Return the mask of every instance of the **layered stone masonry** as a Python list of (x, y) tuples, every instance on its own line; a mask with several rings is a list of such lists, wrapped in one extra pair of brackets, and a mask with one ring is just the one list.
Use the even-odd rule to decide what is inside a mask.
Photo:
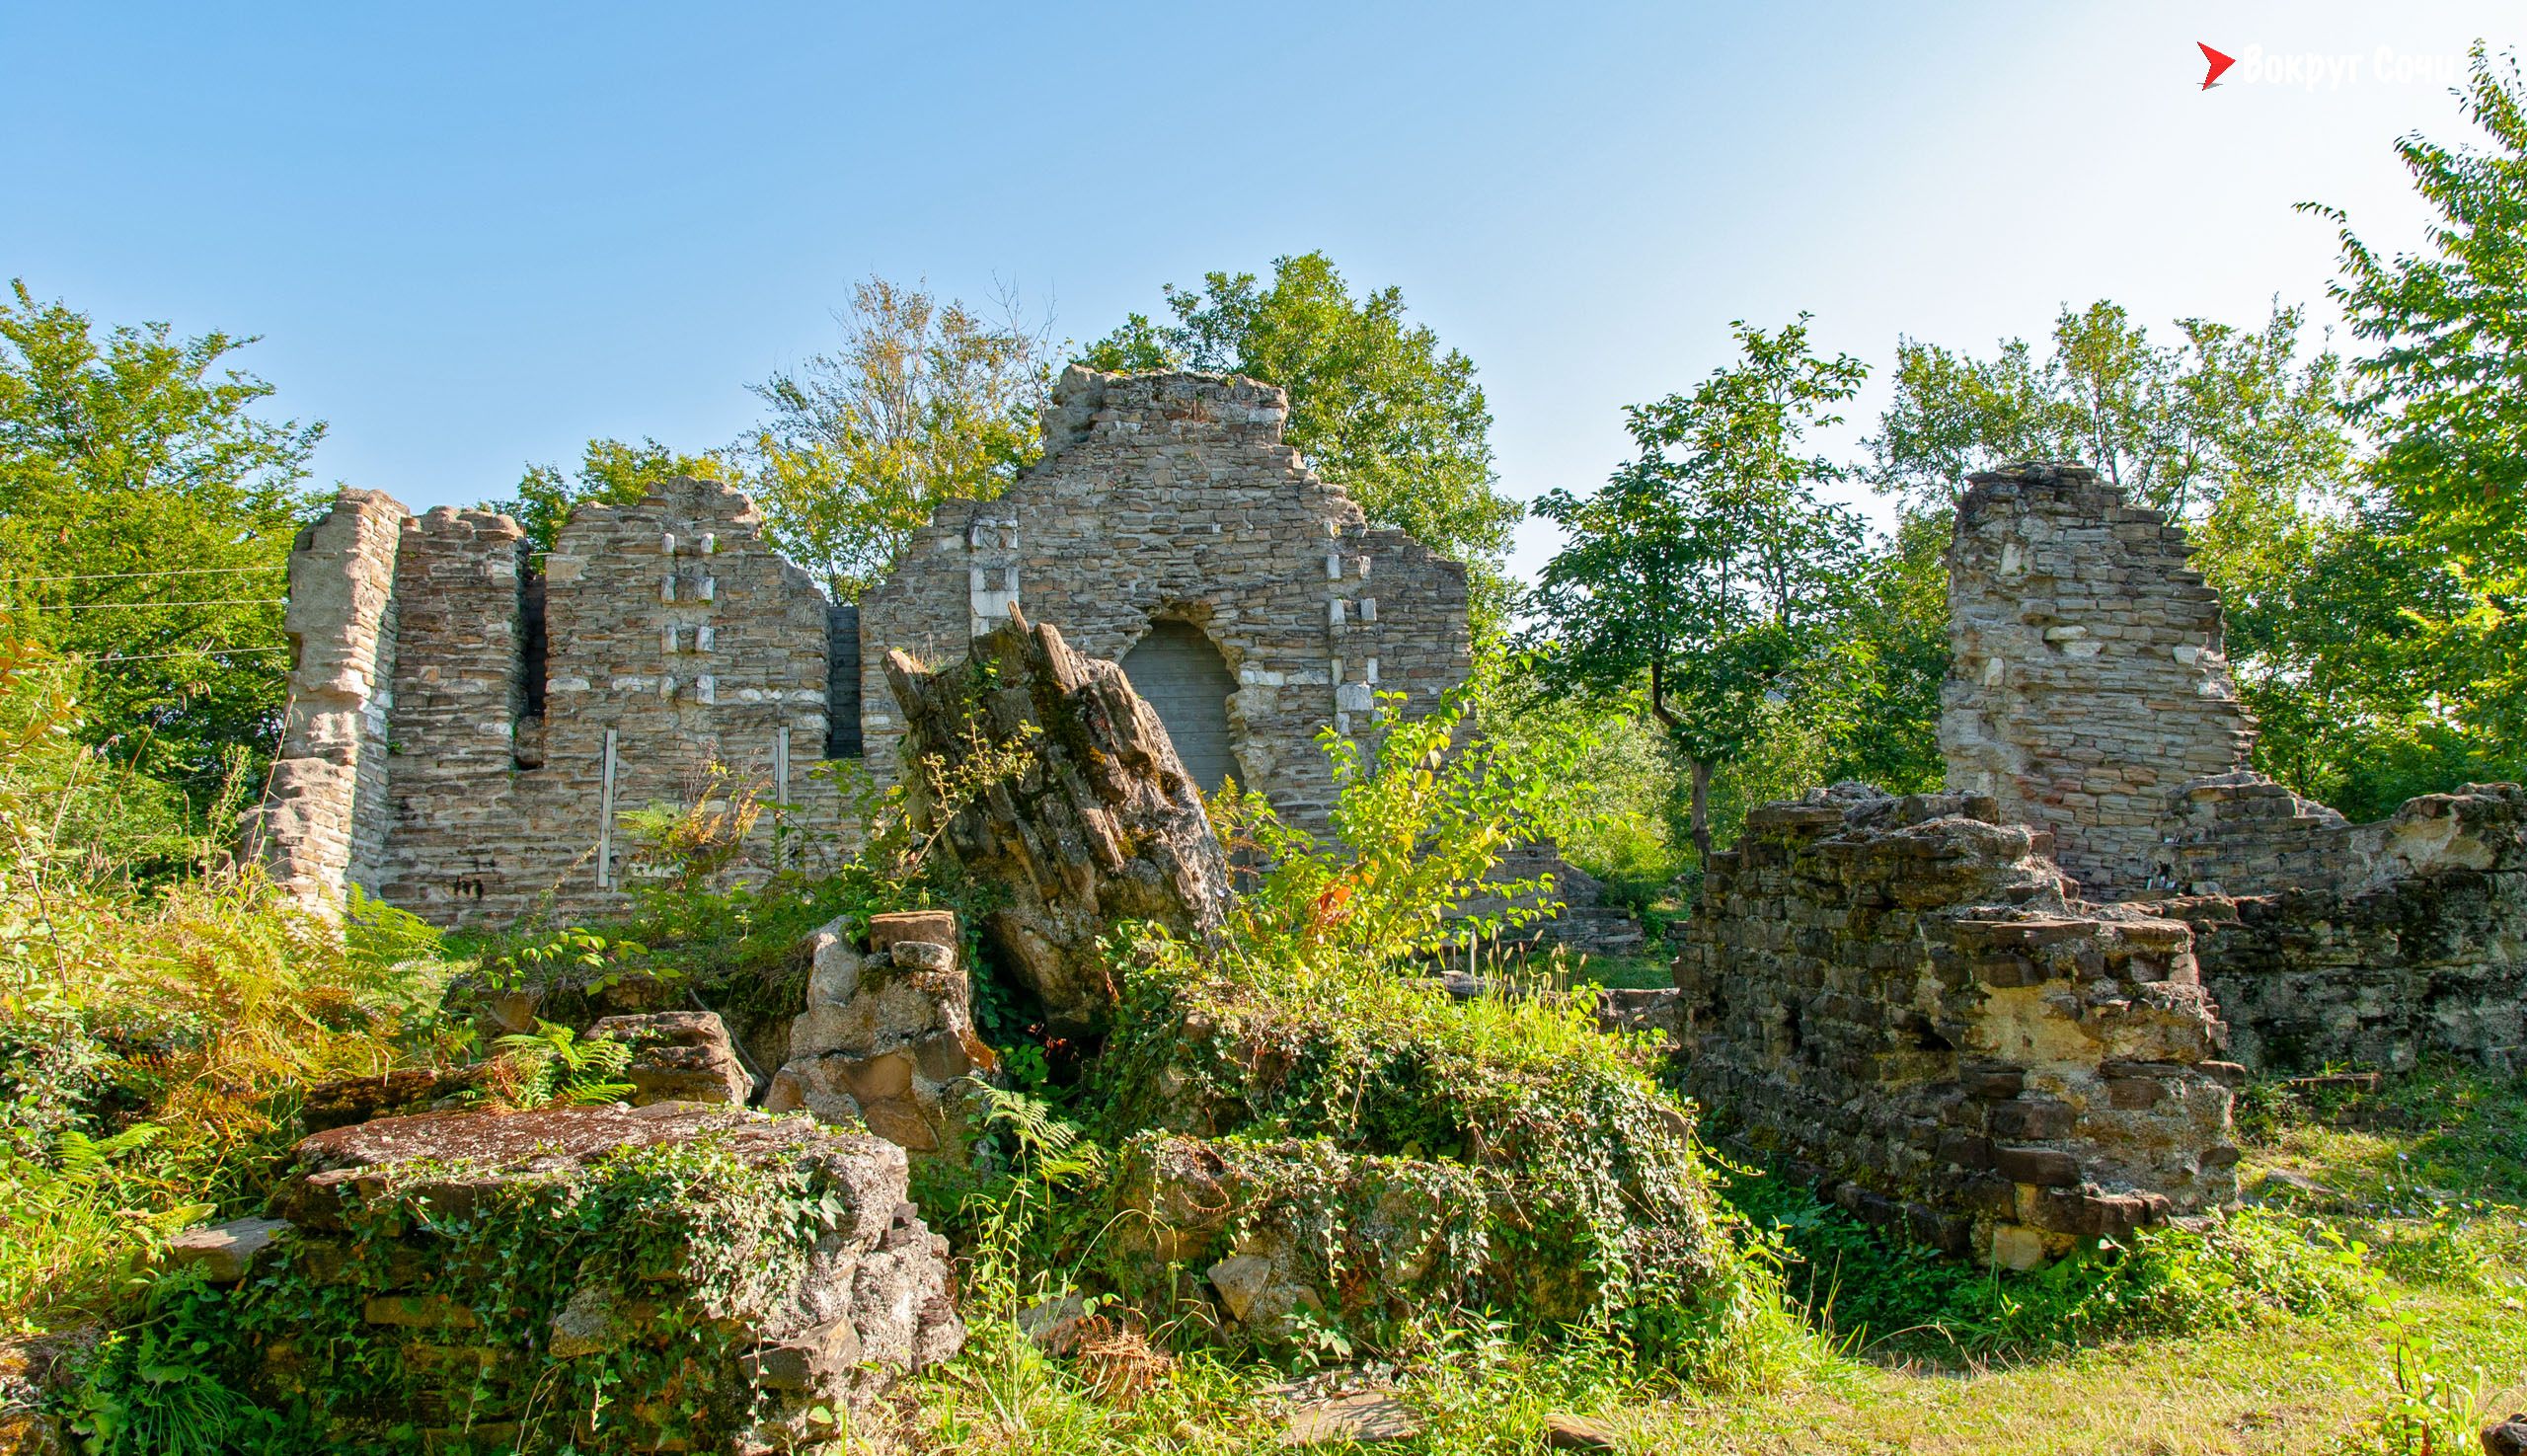
[[(836, 853), (848, 833), (835, 784), (808, 772), (827, 750), (829, 604), (812, 581), (763, 540), (760, 516), (742, 495), (718, 482), (673, 480), (634, 506), (582, 506), (565, 528), (538, 580), (520, 529), (504, 515), (439, 508), (415, 519), (384, 495), (346, 490), (325, 521), (302, 532), (292, 556), (291, 631), (300, 644), (285, 736), (270, 792), (249, 824), (255, 849), (284, 884), (339, 901), (345, 880), (435, 924), (503, 924), (532, 913), (574, 918), (621, 908), (626, 878), (666, 868), (643, 864), (620, 824), (627, 811), (755, 800), (767, 805), (750, 833), (747, 859), (755, 872)], [(545, 642), (540, 682), (531, 644)]]
[(2338, 883), (2252, 896), (2199, 895), (2166, 898), (2158, 911), (2192, 926), (2204, 981), (2233, 1023), (2236, 1058), (2259, 1071), (2315, 1071), (2336, 1067), (2406, 1071), (2429, 1057), (2459, 1057), (2497, 1072), (2527, 1072), (2527, 791), (2513, 785), (2468, 785), (2454, 794), (2416, 798), (2384, 824), (2349, 829), (2346, 838), (2376, 832), (2376, 849), (2347, 856)]
[(246, 852), (285, 890), (312, 903), (340, 905), (350, 882), (374, 887), (388, 833), (387, 794), (391, 705), (398, 637), (395, 572), (406, 510), (382, 493), (345, 489), (325, 520), (299, 530), (292, 547), (284, 626), (291, 656), (281, 736), (264, 800), (244, 815)]
[(1408, 712), (1423, 712), (1472, 671), (1465, 569), (1396, 530), (1372, 526), (1345, 493), (1314, 476), (1280, 436), (1288, 408), (1284, 391), (1247, 379), (1187, 373), (1109, 375), (1074, 366), (1057, 382), (1044, 418), (1045, 457), (994, 501), (942, 510), (913, 539), (899, 569), (861, 601), (864, 717), (872, 773), (889, 777), (904, 724), (881, 665), (890, 649), (937, 666), (959, 658), (968, 640), (1005, 622), (1013, 602), (1036, 620), (1057, 623), (1082, 654), (1119, 661), (1156, 621), (1187, 621), (1218, 649), (1237, 685), (1226, 711), (1240, 780), (1295, 824), (1322, 829), (1335, 792), (1316, 734), (1328, 725), (1346, 734), (1365, 728), (1379, 691), (1407, 693)]
[(2253, 745), (2254, 728), (2227, 670), (2218, 593), (2183, 563), (2191, 551), (2182, 530), (2156, 511), (2129, 507), (2120, 491), (2077, 465), (2029, 464), (1973, 475), (1958, 507), (1950, 556), (1951, 666), (1943, 691), (1940, 737), (1951, 789), (1994, 796), (2002, 818), (2052, 832), (2058, 864), (2096, 900), (2145, 888), (2158, 865), (2169, 792), (2186, 781), (2238, 770)]
[[(243, 1283), (242, 1303), (278, 1306), (292, 1335), (262, 1345), (256, 1384), (266, 1399), (307, 1401), (320, 1429), (337, 1440), (416, 1439), (432, 1448), (506, 1449), (558, 1420), (548, 1401), (560, 1367), (632, 1345), (687, 1343), (700, 1321), (733, 1337), (734, 1359), (687, 1359), (669, 1390), (630, 1391), (641, 1400), (561, 1418), (587, 1450), (716, 1449), (764, 1455), (821, 1444), (842, 1405), (866, 1407), (898, 1376), (951, 1358), (964, 1341), (944, 1240), (930, 1233), (909, 1200), (904, 1153), (880, 1139), (683, 1101), (630, 1110), (608, 1107), (392, 1118), (319, 1132), (298, 1144), (296, 1170), (273, 1194), (268, 1214), (189, 1234), (174, 1255), (218, 1283)], [(641, 1281), (628, 1286), (585, 1275), (576, 1286), (520, 1288), (498, 1267), (452, 1262), (447, 1218), (460, 1236), (467, 1218), (578, 1167), (605, 1168), (627, 1151), (682, 1146), (728, 1156), (747, 1169), (795, 1168), (804, 1175), (801, 1247), (756, 1251), (765, 1266), (794, 1273), (712, 1294), (704, 1276), (727, 1257), (699, 1236), (729, 1234), (710, 1205), (648, 1251)], [(343, 1402), (333, 1349), (379, 1341), (400, 1373), (389, 1401)], [(355, 1211), (382, 1198), (435, 1216), (363, 1221)], [(530, 1311), (545, 1323), (520, 1341), (511, 1322)], [(575, 1238), (574, 1228), (554, 1224), (553, 1238)]]
[(2042, 829), (2002, 823), (1990, 795), (1892, 797), (1855, 784), (1755, 809), (1735, 850), (1715, 856), (1676, 969), (1684, 1073), (1706, 1103), (1725, 1112), (1750, 1150), (1782, 1156), (1862, 1217), (1943, 1249), (2027, 1266), (2086, 1237), (2217, 1208), (2236, 1197), (2230, 1089), (2241, 1069), (2216, 1059), (2223, 1028), (2198, 979), (2190, 930), (2179, 921), (2077, 901)]

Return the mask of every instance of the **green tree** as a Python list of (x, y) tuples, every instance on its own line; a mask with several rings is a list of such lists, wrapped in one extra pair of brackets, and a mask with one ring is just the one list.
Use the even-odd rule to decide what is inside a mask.
[(1400, 527), (1433, 549), (1468, 563), (1479, 640), (1494, 641), (1505, 622), (1512, 589), (1502, 562), (1521, 507), (1499, 492), (1489, 435), (1491, 417), (1471, 359), (1441, 344), (1428, 325), (1408, 323), (1400, 288), (1392, 286), (1356, 297), (1323, 252), (1274, 259), (1269, 287), (1250, 273), (1209, 272), (1198, 290), (1167, 285), (1163, 291), (1172, 322), (1161, 324), (1140, 313), (1087, 350), (1083, 362), (1109, 371), (1183, 368), (1246, 375), (1285, 389), (1291, 401), (1284, 436), (1325, 480), (1344, 488), (1373, 521)]
[(2234, 489), (2301, 495), (2338, 491), (2347, 474), (2352, 442), (2336, 417), (2342, 365), (2330, 349), (2299, 358), (2304, 310), (2276, 306), (2260, 330), (2244, 330), (2195, 317), (2177, 321), (2182, 342), (2163, 348), (2116, 304), (2101, 300), (2082, 312), (2064, 308), (2055, 322), (2052, 351), (2040, 366), (2026, 340), (2005, 340), (1991, 358), (1980, 359), (1907, 338), (1899, 341), (1892, 401), (1868, 444), (1874, 456), (1873, 482), (1916, 511), (1946, 512), (1972, 472), (2014, 460), (2073, 459), (2096, 468), (2137, 503), (2198, 521)]
[(519, 523), (533, 552), (539, 555), (555, 550), (556, 538), (576, 507), (583, 504), (635, 504), (661, 482), (681, 477), (733, 481), (737, 474), (725, 450), (686, 455), (648, 437), (638, 446), (605, 437), (588, 440), (575, 475), (566, 475), (557, 464), (528, 465), (512, 498), (485, 502), (485, 508), (508, 514)]
[(2407, 542), (2389, 507), (2361, 488), (2356, 436), (2343, 421), (2344, 362), (2331, 349), (2302, 352), (2303, 310), (2276, 306), (2259, 328), (2244, 329), (2196, 318), (2178, 321), (2179, 344), (2158, 347), (2120, 307), (2105, 301), (2057, 318), (2051, 354), (2039, 365), (2026, 341), (2010, 340), (1984, 359), (1905, 339), (1899, 345), (1894, 398), (1870, 444), (1877, 489), (1900, 496), (1906, 529), (1944, 525), (1968, 473), (2018, 458), (2072, 458), (2094, 463), (2137, 499), (2183, 520), (2199, 552), (2195, 563), (2224, 594), (2228, 652), (2243, 695), (2263, 725), (2256, 763), (2300, 791), (2354, 813), (2376, 807), (2378, 794), (2424, 779), (2449, 740), (2430, 725), (2430, 704), (2450, 685), (2449, 652), (2423, 653), (2408, 609), (2449, 599), (2450, 580)]
[(81, 662), (82, 733), (124, 765), (184, 786), (200, 805), (207, 791), (275, 744), (286, 661), (279, 626), (285, 560), (309, 496), (301, 484), (324, 425), (266, 420), (254, 412), (275, 387), (226, 362), (254, 340), (217, 332), (181, 340), (165, 322), (105, 329), (61, 301), (38, 303), (23, 281), (12, 281), (13, 302), (0, 302), (0, 585), (6, 589), (6, 630)]
[(1704, 863), (1711, 853), (1709, 791), (1713, 769), (1742, 755), (1760, 729), (1765, 702), (1790, 695), (1800, 670), (1813, 665), (1848, 602), (1860, 566), (1861, 527), (1850, 514), (1817, 498), (1816, 484), (1842, 479), (1846, 468), (1801, 450), (1808, 431), (1841, 422), (1827, 408), (1857, 393), (1867, 367), (1847, 354), (1827, 359), (1811, 351), (1804, 313), (1773, 334), (1734, 323), (1742, 360), (1714, 373), (1691, 393), (1626, 409), (1638, 454), (1590, 497), (1548, 491), (1535, 509), (1564, 528), (1569, 543), (1544, 570), (1537, 595), (1541, 674), (1552, 687), (1612, 697), (1646, 684), (1648, 712), (1665, 728), (1688, 768), (1691, 837)]
[(1014, 299), (1005, 300), (998, 322), (957, 300), (942, 304), (924, 286), (904, 286), (874, 277), (856, 287), (840, 348), (753, 387), (774, 413), (750, 444), (751, 489), (773, 538), (795, 561), (822, 575), (838, 599), (852, 599), (891, 571), (910, 536), (944, 501), (993, 499), (1040, 453), (1040, 411), (1051, 379), (1045, 330), (1026, 325)]
[(2387, 499), (2385, 512), (2456, 586), (2407, 604), (2411, 632), (2431, 660), (2453, 668), (2439, 714), (2469, 740), (2468, 759), (2515, 764), (2527, 739), (2527, 624), (2520, 615), (2527, 598), (2527, 93), (2514, 52), (2496, 63), (2480, 40), (2473, 48), (2462, 109), (2489, 145), (2450, 147), (2411, 134), (2395, 148), (2433, 217), (2421, 251), (2385, 257), (2358, 238), (2341, 210), (2302, 204), (2338, 225), (2341, 270), (2330, 291), (2350, 319), (2353, 334), (2379, 349), (2353, 365), (2352, 417), (2380, 438), (2369, 478)]

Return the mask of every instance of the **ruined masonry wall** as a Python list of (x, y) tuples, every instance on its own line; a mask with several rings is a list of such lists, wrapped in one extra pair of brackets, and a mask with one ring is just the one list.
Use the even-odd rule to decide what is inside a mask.
[(2236, 1059), (2259, 1071), (2317, 1071), (2329, 1066), (2405, 1071), (2433, 1056), (2461, 1058), (2494, 1071), (2527, 1072), (2527, 794), (2515, 785), (2468, 785), (2455, 794), (2416, 798), (2386, 823), (2348, 831), (2380, 840), (2375, 850), (2349, 857), (2352, 868), (2367, 866), (2366, 881), (2242, 897), (2205, 895), (2171, 898), (2157, 908), (2193, 927), (2204, 981), (2231, 1020)]
[(1404, 691), (1418, 714), (1472, 671), (1465, 569), (1396, 530), (1372, 527), (1346, 494), (1313, 475), (1280, 436), (1288, 406), (1282, 390), (1241, 378), (1192, 374), (1108, 375), (1073, 366), (1057, 384), (1045, 417), (1045, 457), (996, 500), (943, 509), (913, 538), (900, 568), (861, 600), (863, 704), (871, 771), (890, 777), (904, 725), (881, 669), (888, 649), (937, 666), (962, 655), (969, 638), (1000, 624), (1016, 600), (1033, 620), (1054, 623), (1081, 654), (1119, 661), (1156, 620), (1194, 624), (1219, 649), (1236, 683), (1227, 718), (1241, 780), (1295, 824), (1322, 828), (1334, 791), (1316, 733), (1328, 724), (1348, 734), (1367, 726), (1377, 691)]
[(2182, 563), (2190, 552), (2182, 530), (2154, 511), (2128, 507), (2121, 493), (2082, 466), (2038, 464), (1974, 475), (1958, 509), (1950, 562), (1951, 668), (1944, 688), (1940, 737), (1951, 789), (1994, 795), (2001, 818), (2052, 831), (2057, 861), (2093, 900), (2143, 889), (2158, 870), (2170, 793), (2183, 782), (2240, 769), (2253, 745), (2254, 727), (2227, 672), (2218, 594)]
[[(324, 522), (302, 533), (292, 556), (291, 631), (300, 641), (287, 731), (269, 797), (251, 818), (257, 849), (283, 882), (339, 898), (345, 878), (435, 924), (503, 923), (534, 912), (570, 919), (623, 908), (625, 877), (648, 873), (621, 829), (608, 830), (608, 733), (612, 733), (614, 814), (748, 794), (788, 807), (764, 812), (749, 835), (748, 858), (757, 869), (832, 856), (846, 829), (835, 785), (809, 775), (826, 745), (827, 601), (813, 583), (763, 541), (760, 518), (741, 495), (718, 482), (670, 481), (636, 506), (580, 508), (546, 563), (547, 689), (542, 717), (529, 712), (527, 570), (523, 533), (504, 515), (440, 508), (414, 519), (387, 496), (347, 490)], [(705, 770), (715, 760), (731, 772), (716, 782)]]
[(390, 706), (398, 633), (394, 578), (405, 510), (382, 493), (346, 489), (328, 518), (297, 533), (289, 563), (288, 602), (283, 624), (292, 655), (281, 738), (264, 801), (243, 816), (247, 850), (285, 890), (310, 901), (341, 903), (347, 881), (373, 885), (386, 850)]
[(1732, 1120), (1748, 1151), (1782, 1156), (1861, 1217), (1940, 1248), (2025, 1266), (2085, 1237), (2220, 1207), (2236, 1197), (2230, 1089), (2241, 1069), (2214, 1059), (2223, 1028), (2198, 981), (2191, 934), (2182, 922), (2072, 900), (2043, 831), (1998, 823), (1991, 798), (1957, 794), (1892, 799), (1863, 785), (1755, 809), (1735, 850), (1715, 857), (1676, 967), (1686, 1075), (1698, 1095)]

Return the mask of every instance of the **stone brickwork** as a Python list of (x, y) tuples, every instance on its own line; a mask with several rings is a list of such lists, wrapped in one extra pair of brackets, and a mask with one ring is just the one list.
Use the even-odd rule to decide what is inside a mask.
[(2032, 464), (1973, 475), (1958, 508), (1950, 557), (1951, 667), (1944, 687), (1940, 735), (1950, 789), (1993, 795), (2003, 819), (2051, 831), (2059, 864), (2093, 899), (2142, 889), (2156, 869), (2169, 792), (2182, 783), (2243, 766), (2255, 731), (2226, 668), (2219, 596), (2184, 561), (2190, 551), (2182, 532), (2155, 511), (2129, 507), (2118, 490), (2077, 465)]
[(438, 925), (597, 916), (623, 907), (625, 881), (653, 872), (625, 840), (626, 812), (751, 797), (788, 806), (761, 817), (740, 874), (834, 851), (857, 837), (831, 780), (807, 773), (824, 756), (860, 757), (885, 783), (906, 724), (883, 675), (888, 651), (950, 663), (1023, 599), (1090, 655), (1117, 659), (1161, 621), (1194, 628), (1226, 690), (1208, 742), (1227, 741), (1237, 776), (1294, 823), (1322, 830), (1334, 789), (1318, 730), (1363, 731), (1380, 691), (1400, 691), (1417, 714), (1471, 670), (1465, 569), (1394, 530), (1372, 526), (1345, 494), (1314, 477), (1280, 438), (1286, 396), (1252, 380), (1184, 373), (1120, 376), (1070, 369), (1045, 412), (1046, 457), (998, 500), (944, 508), (915, 538), (900, 569), (857, 605), (829, 603), (811, 578), (772, 550), (746, 498), (715, 481), (671, 480), (637, 504), (579, 506), (540, 570), (514, 521), (488, 512), (436, 509), (417, 518), (384, 495), (350, 490), (293, 551), (290, 631), (299, 649), (282, 755), (250, 826), (256, 851), (280, 881), (311, 898), (339, 900), (350, 881)]
[(2259, 1071), (2316, 1071), (2330, 1066), (2404, 1071), (2432, 1056), (2462, 1057), (2496, 1071), (2527, 1072), (2527, 791), (2513, 785), (2468, 785), (2455, 794), (2416, 798), (2384, 824), (2348, 829), (2345, 838), (2377, 835), (2378, 848), (2344, 856), (2341, 883), (2244, 897), (2200, 895), (2168, 898), (2157, 909), (2193, 927), (2204, 981), (2231, 1020), (2237, 1059)]
[(291, 557), (284, 628), (292, 654), (282, 734), (263, 803), (245, 814), (246, 849), (285, 890), (311, 901), (341, 903), (348, 881), (373, 886), (386, 843), (389, 723), (398, 635), (394, 573), (405, 508), (381, 493), (346, 489), (325, 520), (298, 532)]
[[(718, 482), (673, 480), (637, 505), (580, 507), (536, 577), (520, 529), (504, 515), (439, 508), (416, 518), (378, 493), (346, 491), (324, 522), (302, 533), (292, 557), (291, 630), (300, 644), (287, 734), (270, 793), (252, 822), (257, 850), (283, 882), (339, 897), (345, 879), (436, 924), (503, 924), (534, 911), (574, 918), (621, 907), (626, 878), (663, 870), (641, 863), (619, 822), (628, 810), (754, 797), (770, 805), (752, 830), (748, 859), (757, 870), (832, 850), (845, 828), (833, 784), (806, 772), (826, 751), (829, 606), (819, 588), (763, 540), (760, 517), (742, 495)], [(540, 681), (531, 645), (545, 641)]]
[[(964, 1341), (944, 1238), (931, 1234), (909, 1200), (904, 1153), (878, 1138), (684, 1101), (631, 1110), (605, 1107), (391, 1118), (318, 1132), (297, 1145), (297, 1168), (273, 1194), (268, 1217), (197, 1233), (176, 1257), (238, 1288), (238, 1305), (279, 1333), (257, 1349), (256, 1394), (298, 1410), (320, 1438), (344, 1445), (404, 1444), (434, 1450), (545, 1449), (560, 1442), (587, 1452), (708, 1450), (756, 1455), (825, 1447), (845, 1405), (866, 1408), (897, 1377), (952, 1358)], [(634, 1253), (559, 1216), (566, 1208), (619, 1199), (649, 1232)], [(728, 1169), (693, 1183), (683, 1203), (637, 1190), (673, 1152)], [(465, 1241), (481, 1221), (506, 1220), (508, 1242), (491, 1254)], [(355, 1349), (394, 1377), (381, 1388), (373, 1368), (338, 1356)], [(595, 1401), (554, 1399), (590, 1382), (604, 1394)]]
[(2223, 1027), (2200, 984), (2188, 926), (2128, 907), (2085, 904), (2050, 857), (2047, 831), (2001, 823), (1989, 795), (1893, 797), (1854, 784), (1755, 809), (1734, 851), (1715, 856), (1676, 971), (1683, 1074), (1754, 1151), (1783, 1156), (1862, 1217), (1941, 1248), (2026, 1266), (2084, 1237), (2217, 1208), (2236, 1197), (2230, 1087), (2240, 1070), (2216, 1059)]
[(873, 773), (892, 774), (891, 746), (905, 728), (882, 668), (890, 649), (937, 666), (960, 659), (967, 640), (1002, 623), (1014, 601), (1034, 620), (1057, 624), (1079, 653), (1119, 662), (1157, 621), (1186, 621), (1215, 645), (1236, 684), (1226, 709), (1233, 755), (1243, 787), (1264, 793), (1287, 820), (1321, 831), (1334, 790), (1316, 734), (1327, 726), (1351, 733), (1367, 727), (1378, 691), (1408, 693), (1408, 712), (1421, 712), (1471, 672), (1465, 569), (1396, 530), (1372, 525), (1343, 491), (1317, 478), (1280, 437), (1288, 410), (1284, 391), (1247, 379), (1187, 373), (1108, 375), (1073, 366), (1057, 383), (1044, 421), (1045, 457), (996, 500), (941, 511), (915, 536), (897, 572), (862, 599), (864, 719)]

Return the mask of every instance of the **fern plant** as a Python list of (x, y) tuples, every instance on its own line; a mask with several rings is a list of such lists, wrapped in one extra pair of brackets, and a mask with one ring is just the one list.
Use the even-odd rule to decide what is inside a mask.
[(597, 1105), (619, 1101), (638, 1089), (618, 1079), (631, 1062), (634, 1050), (628, 1042), (610, 1039), (583, 1040), (568, 1027), (538, 1020), (534, 1033), (505, 1035), (496, 1040), (496, 1048), (526, 1074), (507, 1099), (523, 1107)]

